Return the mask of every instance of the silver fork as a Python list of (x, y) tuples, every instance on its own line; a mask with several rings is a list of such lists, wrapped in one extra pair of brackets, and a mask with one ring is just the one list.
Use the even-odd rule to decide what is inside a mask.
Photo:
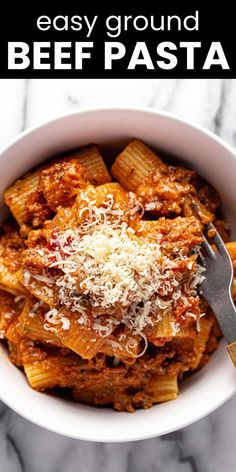
[(203, 250), (200, 251), (199, 256), (201, 262), (205, 269), (204, 274), (205, 278), (200, 286), (200, 294), (207, 300), (213, 311), (219, 323), (222, 332), (226, 340), (228, 351), (235, 366), (236, 366), (236, 308), (232, 298), (232, 288), (234, 273), (232, 262), (225, 245), (219, 234), (213, 224), (210, 223), (207, 229), (212, 231), (213, 234), (212, 241), (217, 249), (215, 251), (205, 236), (203, 236), (203, 242), (202, 246)]

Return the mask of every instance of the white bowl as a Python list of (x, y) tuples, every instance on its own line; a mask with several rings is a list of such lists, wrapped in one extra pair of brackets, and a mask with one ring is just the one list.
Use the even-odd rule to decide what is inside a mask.
[[(93, 142), (101, 146), (106, 153), (109, 148), (113, 150), (113, 154), (133, 137), (140, 138), (146, 143), (165, 153), (174, 155), (195, 169), (217, 188), (222, 197), (225, 212), (232, 228), (232, 233), (236, 238), (236, 228), (232, 226), (236, 218), (236, 190), (235, 186), (236, 164), (235, 151), (211, 133), (168, 114), (147, 109), (111, 109), (84, 110), (55, 120), (23, 133), (0, 154), (1, 181), (0, 186), (0, 193), (17, 178), (43, 160), (57, 153)], [(177, 400), (158, 405), (148, 410), (140, 410), (133, 414), (116, 412), (111, 409), (101, 409), (71, 402), (31, 390), (23, 373), (10, 362), (2, 345), (0, 349), (0, 398), (15, 411), (36, 424), (67, 436), (84, 440), (114, 442), (137, 440), (161, 435), (181, 428), (203, 417), (224, 403), (236, 390), (236, 373), (222, 342), (219, 349), (213, 354), (209, 362), (202, 370), (180, 384), (180, 394)]]

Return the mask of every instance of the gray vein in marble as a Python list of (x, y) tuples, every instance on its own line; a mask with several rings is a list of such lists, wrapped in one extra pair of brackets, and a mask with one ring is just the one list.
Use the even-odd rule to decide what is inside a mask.
[(229, 86), (227, 78), (226, 80), (222, 82), (221, 89), (220, 99), (218, 109), (213, 120), (212, 130), (215, 134), (220, 135), (221, 133), (222, 121), (224, 110), (225, 104), (225, 100), (227, 93), (228, 86)]
[(5, 414), (7, 410), (6, 404), (5, 406), (0, 400), (0, 422), (1, 420)]
[(79, 104), (78, 99), (74, 98), (72, 95), (68, 94), (67, 95), (67, 99), (69, 103), (73, 105), (77, 105)]
[(171, 100), (172, 96), (176, 89), (178, 82), (179, 79), (170, 79), (162, 82), (158, 81), (157, 79), (156, 84), (154, 92), (152, 96), (147, 105), (147, 106), (152, 108), (167, 109)]
[(183, 435), (182, 431), (177, 431), (176, 445), (179, 456), (178, 458), (180, 463), (185, 464), (185, 463), (189, 464), (191, 472), (199, 472), (199, 469), (198, 469), (196, 460), (193, 454), (189, 454), (189, 453), (184, 451), (183, 444)]
[(174, 83), (173, 82), (173, 87), (170, 91), (167, 102), (166, 101), (165, 108), (163, 109), (167, 110), (171, 110), (172, 102), (173, 98), (175, 97), (176, 93), (177, 92), (182, 79), (176, 79)]
[(226, 139), (231, 145), (236, 146), (236, 133), (235, 124), (236, 112), (236, 108), (234, 104), (236, 93), (236, 82), (229, 79), (226, 79), (223, 84), (221, 106), (219, 109), (218, 115), (216, 116), (215, 127), (215, 132), (224, 139)]
[(6, 436), (7, 446), (8, 451), (9, 449), (8, 455), (12, 456), (14, 457), (16, 462), (19, 466), (18, 468), (20, 472), (25, 472), (25, 468), (21, 452), (16, 443), (12, 437), (8, 432)]

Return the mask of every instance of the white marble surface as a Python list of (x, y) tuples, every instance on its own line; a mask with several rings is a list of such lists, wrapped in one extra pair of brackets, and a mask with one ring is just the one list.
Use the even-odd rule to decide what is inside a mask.
[[(210, 416), (183, 430), (163, 437), (135, 443), (119, 444), (97, 444), (67, 439), (41, 429), (29, 423), (0, 403), (0, 472), (120, 472), (223, 472), (234, 471), (236, 462), (236, 396)], [(201, 125), (205, 126), (218, 134), (232, 145), (236, 147), (236, 80), (81, 80), (0, 80), (0, 148), (6, 144), (24, 129), (66, 112), (73, 111), (85, 106), (114, 105), (141, 105), (170, 111)]]

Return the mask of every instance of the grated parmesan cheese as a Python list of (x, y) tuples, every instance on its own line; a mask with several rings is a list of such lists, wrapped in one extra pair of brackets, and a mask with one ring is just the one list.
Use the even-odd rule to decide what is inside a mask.
[(60, 313), (55, 307), (44, 314), (44, 318), (46, 322), (45, 324), (44, 322), (44, 328), (47, 330), (49, 330), (50, 324), (56, 325), (61, 324), (62, 329), (65, 330), (69, 330), (70, 328), (70, 322), (69, 318)]
[[(57, 330), (52, 325), (61, 325), (63, 330), (69, 330), (71, 325), (69, 318), (65, 316), (63, 307), (70, 311), (78, 314), (77, 324), (86, 326), (88, 322), (88, 309), (92, 309), (93, 320), (92, 327), (100, 337), (108, 338), (119, 324), (123, 325), (133, 334), (138, 336), (138, 340), (127, 338), (126, 349), (132, 356), (139, 357), (146, 351), (148, 342), (144, 332), (146, 327), (150, 327), (162, 319), (164, 315), (176, 307), (180, 299), (182, 304), (188, 303), (187, 296), (197, 296), (197, 288), (204, 278), (203, 273), (204, 269), (196, 264), (195, 260), (191, 260), (180, 251), (178, 255), (174, 260), (163, 254), (159, 241), (151, 242), (137, 236), (131, 228), (122, 219), (124, 211), (115, 206), (113, 194), (108, 195), (100, 208), (96, 207), (96, 200), (90, 201), (84, 190), (83, 197), (87, 206), (81, 209), (78, 215), (80, 223), (73, 229), (68, 229), (53, 236), (50, 242), (52, 247), (56, 247), (50, 254), (51, 262), (48, 274), (31, 274), (26, 270), (24, 276), (25, 282), (29, 282), (31, 277), (46, 284), (44, 288), (47, 294), (53, 293), (52, 286), (57, 290), (59, 305), (58, 309), (53, 308), (46, 313), (44, 326), (46, 330)], [(129, 196), (130, 207), (129, 212), (131, 217), (140, 211), (145, 211), (130, 191)], [(180, 329), (180, 323), (171, 321), (172, 336), (177, 334)], [(187, 275), (178, 270), (179, 264), (186, 260)], [(51, 268), (58, 268), (60, 274), (53, 277), (49, 276)], [(136, 355), (133, 351), (139, 347), (140, 339), (144, 345), (142, 351)], [(120, 309), (118, 319), (109, 317), (109, 313), (116, 313), (116, 308)], [(121, 345), (115, 341), (108, 339), (116, 349), (123, 349)], [(126, 335), (120, 334), (120, 340), (126, 340)], [(196, 317), (194, 313), (187, 312), (188, 316)]]
[(176, 335), (180, 330), (180, 324), (177, 322), (172, 321), (170, 322), (172, 333), (173, 336), (177, 336)]
[(27, 287), (28, 285), (32, 274), (27, 270), (25, 270), (24, 273), (23, 278), (24, 276), (24, 283)]
[(16, 313), (12, 312), (8, 312), (4, 314), (4, 319), (9, 320), (7, 319), (11, 319), (14, 315)]
[(51, 327), (48, 323), (44, 323), (44, 328), (46, 331), (50, 331), (56, 333), (57, 333), (57, 329), (53, 327)]
[(53, 285), (55, 283), (54, 279), (43, 274), (44, 275), (38, 274), (31, 274), (31, 278), (32, 277), (37, 280), (45, 283), (49, 285)]
[(29, 316), (32, 318), (34, 318), (38, 309), (42, 306), (44, 302), (41, 299), (40, 301), (35, 303), (31, 309), (29, 313)]
[(25, 296), (23, 295), (19, 295), (14, 298), (14, 302), (17, 303), (21, 301), (25, 300)]
[(62, 316), (61, 315), (60, 320), (62, 324), (62, 329), (65, 330), (69, 330), (70, 328), (70, 322), (69, 318), (65, 317), (66, 316)]
[(145, 209), (146, 211), (150, 211), (155, 210), (156, 206), (155, 202), (149, 202), (151, 203), (146, 203), (145, 205)]

